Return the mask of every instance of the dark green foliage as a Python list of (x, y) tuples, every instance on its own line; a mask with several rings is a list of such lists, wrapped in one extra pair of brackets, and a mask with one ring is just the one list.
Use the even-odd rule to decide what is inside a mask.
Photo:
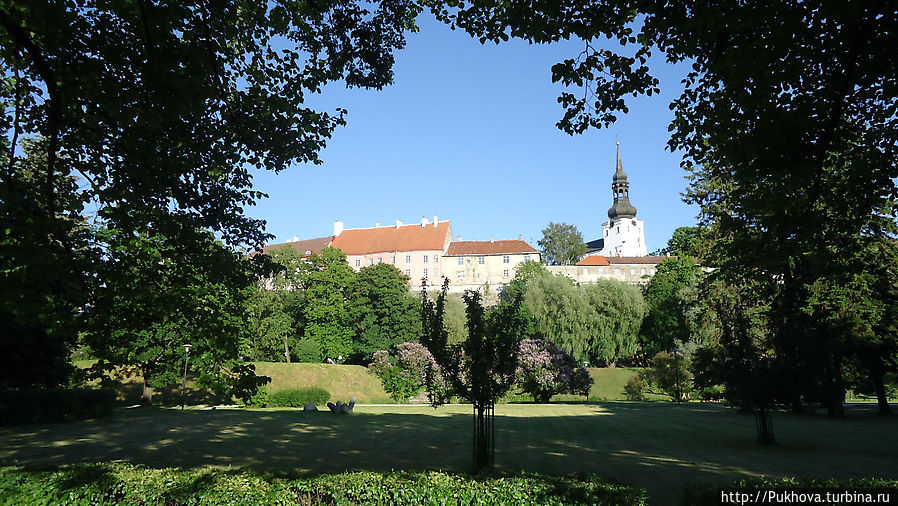
[(247, 398), (243, 399), (244, 406), (262, 408), (269, 406), (271, 397), (267, 386), (264, 385), (259, 387), (255, 393)]
[(246, 363), (237, 363), (230, 368), (226, 373), (229, 377), (227, 381), (231, 386), (229, 391), (230, 395), (247, 404), (250, 399), (254, 399), (261, 389), (265, 389), (267, 384), (271, 382), (271, 378), (267, 376), (259, 376), (255, 374), (255, 365)]
[(700, 399), (704, 401), (720, 401), (723, 397), (723, 393), (721, 389), (717, 386), (710, 386), (699, 389), (696, 393), (696, 396)]
[[(894, 498), (898, 492), (898, 481), (878, 478), (855, 478), (851, 479), (831, 478), (763, 478), (761, 479), (744, 479), (723, 487), (719, 485), (695, 485), (687, 487), (682, 492), (679, 503), (682, 506), (716, 506), (721, 504), (721, 488), (737, 489), (753, 498), (760, 490), (762, 494), (771, 490), (780, 492), (799, 489), (816, 489), (824, 494), (828, 491), (834, 494), (838, 494), (844, 491), (862, 491), (874, 492), (872, 503), (877, 501), (876, 492), (889, 494), (890, 498)], [(835, 504), (862, 504), (867, 501), (856, 501), (852, 496), (849, 500)], [(772, 503), (776, 501), (766, 501)]]
[(49, 471), (35, 471), (14, 467), (0, 467), (0, 502), (7, 504), (99, 504), (112, 503), (135, 504), (249, 504), (266, 505), (389, 504), (394, 505), (451, 504), (487, 505), (502, 504), (583, 505), (610, 504), (625, 506), (645, 505), (646, 491), (635, 487), (609, 483), (596, 476), (558, 477), (530, 474), (490, 479), (435, 472), (425, 473), (398, 472), (385, 474), (359, 472), (300, 479), (273, 478), (249, 472), (202, 469), (183, 470), (171, 469), (149, 469), (121, 464), (80, 464)]
[(382, 263), (362, 268), (356, 275), (350, 288), (351, 308), (357, 334), (354, 338), (352, 354), (357, 362), (365, 363), (371, 360), (376, 351), (389, 349), (397, 344), (415, 339), (420, 335), (421, 330), (417, 299), (410, 294), (408, 284), (409, 278), (393, 265), (386, 263)]
[(12, 425), (49, 422), (64, 422), (105, 417), (110, 416), (116, 401), (116, 395), (113, 390), (103, 389), (22, 389), (18, 390), (0, 390), (0, 425)]
[(232, 372), (231, 368), (240, 366), (238, 347), (243, 338), (246, 320), (244, 294), (250, 280), (247, 274), (249, 267), (243, 259), (214, 239), (211, 233), (198, 229), (176, 216), (159, 217), (153, 227), (140, 234), (109, 230), (103, 233), (107, 244), (106, 255), (110, 260), (103, 264), (99, 274), (105, 283), (95, 291), (94, 303), (90, 313), (92, 330), (83, 337), (99, 361), (94, 367), (95, 373), (108, 373), (118, 366), (129, 366), (137, 369), (145, 381), (145, 404), (152, 403), (152, 389), (169, 386), (180, 382), (184, 374), (185, 344), (191, 344), (188, 367), (194, 374), (199, 373), (200, 385), (222, 391), (232, 388), (235, 380), (252, 372), (247, 370)]
[(329, 401), (331, 397), (330, 393), (326, 389), (315, 387), (307, 387), (307, 388), (279, 390), (270, 394), (268, 407), (304, 407), (310, 400), (317, 405), (323, 405)]
[(348, 357), (352, 354), (354, 348), (353, 339), (355, 332), (352, 315), (351, 288), (357, 275), (348, 265), (345, 254), (338, 249), (329, 247), (324, 249), (318, 254), (313, 254), (309, 259), (310, 269), (304, 280), (303, 305), (302, 315), (304, 326), (304, 338), (318, 343), (322, 356), (336, 360), (339, 356)]
[(625, 392), (628, 400), (635, 401), (640, 401), (645, 399), (645, 392), (646, 388), (644, 376), (641, 374), (635, 374), (627, 380), (627, 382), (624, 387)]
[(567, 224), (550, 222), (546, 228), (542, 230), (543, 237), (538, 242), (542, 255), (542, 260), (549, 265), (571, 265), (577, 262), (581, 256), (586, 253), (586, 246), (579, 231), (576, 226)]
[(644, 378), (646, 384), (668, 395), (674, 400), (678, 400), (677, 396), (679, 393), (679, 400), (688, 399), (693, 389), (692, 375), (689, 369), (689, 360), (680, 353), (675, 354), (665, 352), (661, 352), (654, 356), (650, 363), (650, 368), (645, 371)]
[(690, 340), (691, 332), (687, 320), (687, 311), (694, 297), (701, 273), (700, 268), (692, 257), (671, 257), (659, 264), (656, 273), (650, 280), (643, 291), (647, 311), (641, 327), (639, 339), (642, 357), (646, 361), (660, 352), (672, 350), (675, 345), (681, 346)]
[[(242, 213), (265, 195), (252, 189), (252, 169), (279, 171), (302, 163), (320, 163), (319, 153), (336, 128), (344, 124), (345, 110), (317, 111), (304, 101), (332, 81), (343, 81), (346, 86), (379, 89), (392, 82), (393, 52), (403, 47), (420, 6), (407, 1), (373, 4), (350, 2), (301, 6), (289, 0), (249, 4), (182, 0), (154, 2), (11, 2), (0, 8), (0, 131), (4, 132), (0, 173), (0, 349), (7, 362), (0, 375), (0, 385), (63, 385), (69, 372), (68, 354), (84, 324), (93, 287), (120, 295), (98, 294), (104, 309), (114, 306), (116, 332), (100, 329), (105, 336), (91, 342), (96, 356), (117, 365), (171, 361), (170, 341), (191, 341), (183, 315), (163, 304), (172, 293), (166, 285), (152, 295), (158, 265), (172, 275), (167, 263), (191, 264), (191, 256), (165, 257), (144, 254), (148, 242), (163, 233), (186, 254), (207, 247), (207, 230), (234, 252), (259, 247), (267, 239), (263, 222)], [(145, 339), (176, 335), (154, 350), (107, 350), (99, 340)], [(210, 282), (195, 272), (183, 272), (182, 287)], [(153, 367), (146, 372), (149, 383), (170, 383)], [(90, 201), (93, 231), (83, 227), (85, 203)], [(197, 359), (204, 364), (220, 361), (205, 347)], [(41, 167), (28, 175), (22, 152)], [(210, 345), (209, 326), (201, 322), (204, 343)], [(237, 358), (229, 344), (222, 344), (224, 356)], [(204, 369), (203, 381), (214, 380), (211, 366)], [(186, 225), (180, 229), (165, 227), (173, 219)], [(120, 283), (127, 276), (135, 276), (132, 288)], [(130, 316), (121, 314), (128, 301), (133, 302)], [(44, 138), (32, 153), (29, 141)], [(231, 328), (220, 328), (221, 336), (231, 336)], [(104, 254), (85, 254), (92, 247)], [(222, 307), (220, 297), (211, 311)], [(175, 295), (172, 305), (184, 301)]]
[(321, 354), (320, 347), (314, 340), (304, 338), (297, 340), (292, 349), (292, 354), (298, 362), (309, 363), (321, 363), (324, 359)]
[(704, 260), (711, 246), (712, 238), (711, 230), (705, 227), (697, 226), (693, 227), (679, 227), (675, 229), (671, 237), (664, 248), (653, 253), (657, 255), (686, 256), (700, 260)]
[[(4, 357), (4, 366), (0, 368), (0, 388), (12, 388), (40, 386), (48, 387), (65, 385), (73, 369), (68, 361), (71, 350), (75, 345), (82, 314), (81, 309), (89, 294), (89, 274), (92, 252), (89, 246), (91, 232), (80, 214), (84, 204), (78, 195), (76, 178), (61, 174), (47, 175), (46, 140), (23, 142), (25, 157), (3, 162), (0, 171), (0, 356)], [(57, 190), (52, 205), (44, 192), (48, 184)]]

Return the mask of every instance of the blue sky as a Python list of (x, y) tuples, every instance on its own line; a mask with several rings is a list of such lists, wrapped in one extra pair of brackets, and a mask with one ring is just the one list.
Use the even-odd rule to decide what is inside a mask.
[(675, 227), (693, 225), (698, 210), (680, 201), (686, 185), (678, 154), (665, 151), (671, 114), (667, 106), (680, 92), (686, 67), (669, 65), (656, 54), (651, 70), (661, 81), (661, 95), (629, 100), (630, 112), (609, 128), (570, 137), (553, 126), (563, 113), (556, 100), (563, 88), (551, 82), (551, 65), (566, 58), (576, 58), (583, 45), (568, 41), (548, 46), (530, 45), (520, 41), (486, 45), (423, 16), (419, 19), (420, 33), (410, 35), (407, 47), (396, 55), (395, 83), (381, 91), (347, 90), (341, 85), (330, 86), (312, 103), (322, 110), (348, 109), (347, 126), (338, 129), (321, 155), (324, 165), (300, 165), (278, 174), (258, 172), (253, 185), (270, 196), (247, 213), (267, 221), (267, 231), (277, 237), (272, 244), (297, 236), (303, 239), (331, 235), (334, 220), (343, 220), (348, 228), (372, 227), (377, 222), (392, 225), (397, 218), (409, 223), (435, 215), (452, 221), (453, 234), (466, 240), (511, 239), (521, 235), (534, 246), (550, 220), (577, 225), (585, 240), (598, 238), (612, 200), (610, 186), (615, 160), (615, 142), (620, 140), (623, 166), (629, 177), (631, 201), (644, 221), (649, 252), (665, 245)]

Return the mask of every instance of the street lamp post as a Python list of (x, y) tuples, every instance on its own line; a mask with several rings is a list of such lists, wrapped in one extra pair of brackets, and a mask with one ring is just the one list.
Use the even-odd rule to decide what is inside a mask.
[(679, 406), (680, 403), (680, 396), (681, 398), (680, 390), (679, 373), (678, 358), (678, 354), (680, 350), (675, 346), (672, 351), (673, 351), (675, 360), (675, 375), (676, 397), (676, 401)]
[(186, 388), (187, 372), (189, 351), (192, 345), (190, 344), (184, 344), (185, 357), (184, 364), (184, 374), (182, 388), (182, 404), (181, 408), (183, 412), (185, 407), (186, 397)]

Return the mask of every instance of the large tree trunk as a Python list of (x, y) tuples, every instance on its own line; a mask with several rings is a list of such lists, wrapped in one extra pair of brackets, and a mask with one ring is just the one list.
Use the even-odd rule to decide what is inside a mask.
[(289, 342), (287, 336), (283, 337), (284, 349), (286, 363), (291, 363), (290, 357)]
[(879, 414), (886, 415), (892, 415), (887, 397), (882, 374), (871, 374), (871, 378), (873, 382), (876, 392), (879, 410)]
[(148, 384), (145, 378), (143, 385), (141, 400), (141, 406), (152, 406), (152, 399), (154, 392), (153, 388)]

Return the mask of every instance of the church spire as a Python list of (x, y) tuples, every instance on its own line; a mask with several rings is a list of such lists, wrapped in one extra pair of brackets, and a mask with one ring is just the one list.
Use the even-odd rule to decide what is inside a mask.
[(612, 190), (614, 199), (613, 206), (609, 209), (608, 214), (610, 219), (615, 220), (625, 218), (635, 218), (637, 211), (635, 207), (629, 202), (629, 185), (626, 173), (623, 171), (620, 152), (620, 143), (617, 141), (617, 152), (616, 169), (613, 177)]

